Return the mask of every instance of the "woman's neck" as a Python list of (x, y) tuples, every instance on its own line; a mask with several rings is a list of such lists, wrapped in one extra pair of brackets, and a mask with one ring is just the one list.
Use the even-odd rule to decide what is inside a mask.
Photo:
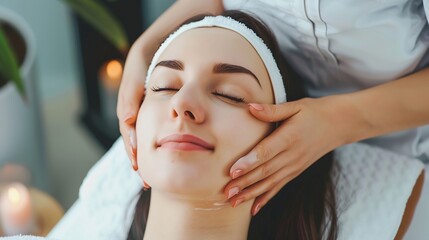
[(223, 203), (219, 203), (213, 200), (189, 200), (169, 195), (152, 190), (149, 214), (145, 232), (144, 240), (149, 240), (168, 239), (179, 240), (184, 239), (188, 240), (211, 239), (232, 239), (243, 240), (247, 239), (247, 234), (251, 218), (250, 211), (252, 200), (241, 204), (237, 208), (232, 208), (229, 202)]

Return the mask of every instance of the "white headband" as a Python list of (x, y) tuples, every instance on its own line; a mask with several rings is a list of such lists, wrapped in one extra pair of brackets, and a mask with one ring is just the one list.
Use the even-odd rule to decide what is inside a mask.
[(277, 104), (286, 102), (286, 93), (281, 74), (272, 54), (261, 38), (256, 35), (253, 30), (250, 29), (242, 23), (235, 20), (229, 17), (219, 16), (208, 16), (201, 20), (183, 25), (176, 31), (169, 36), (161, 45), (155, 54), (149, 67), (146, 78), (146, 84), (147, 84), (159, 58), (162, 53), (173, 40), (181, 34), (192, 29), (202, 27), (210, 27), (214, 26), (228, 29), (236, 32), (242, 36), (252, 45), (259, 55), (264, 63), (270, 77), (275, 98), (275, 103)]

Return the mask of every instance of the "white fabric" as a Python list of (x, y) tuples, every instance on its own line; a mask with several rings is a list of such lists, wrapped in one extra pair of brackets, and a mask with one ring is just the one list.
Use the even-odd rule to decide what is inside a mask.
[[(429, 10), (429, 0), (301, 0), (222, 0), (226, 10), (235, 9), (251, 13), (263, 21), (275, 34), (283, 54), (287, 61), (298, 74), (309, 96), (318, 97), (356, 91), (384, 83), (401, 77), (429, 66), (429, 29), (427, 17)], [(429, 160), (429, 126), (419, 128), (374, 138), (365, 142), (408, 156), (425, 160)]]
[(68, 210), (65, 214), (61, 219), (49, 233), (48, 238), (51, 239), (65, 240), (68, 239), (86, 239), (86, 233), (85, 229), (87, 228), (87, 221), (82, 218), (82, 215), (85, 211), (86, 206), (83, 206), (79, 197)]
[(356, 143), (339, 148), (336, 152), (337, 167), (333, 175), (338, 177), (336, 196), (337, 195), (339, 219), (339, 239), (356, 240), (371, 240), (394, 239), (401, 222), (408, 198), (409, 197), (418, 177), (422, 171), (424, 166), (419, 160), (413, 159), (408, 159), (402, 156), (366, 145)]
[[(338, 178), (337, 191), (337, 197), (339, 212), (339, 240), (363, 239), (368, 240), (391, 240), (396, 233), (400, 224), (407, 200), (418, 176), (424, 167), (420, 161), (408, 158), (377, 148), (358, 143), (354, 143), (338, 149), (335, 154), (336, 166), (333, 177)], [(73, 213), (67, 213), (57, 226), (48, 237), (65, 240), (70, 239), (126, 239), (131, 223), (138, 193), (142, 185), (138, 175), (132, 169), (126, 154), (122, 139), (119, 139), (99, 162), (90, 170), (81, 187), (79, 199)]]
[(286, 93), (282, 77), (272, 54), (261, 38), (256, 35), (253, 30), (250, 29), (242, 23), (235, 20), (229, 17), (219, 16), (208, 16), (201, 20), (183, 25), (163, 42), (155, 54), (148, 69), (146, 80), (146, 84), (148, 83), (160, 56), (174, 39), (183, 33), (189, 30), (202, 27), (219, 27), (231, 30), (243, 36), (254, 48), (261, 58), (264, 63), (270, 77), (275, 98), (275, 103), (277, 104), (286, 102)]
[(85, 239), (126, 239), (128, 230), (131, 225), (136, 203), (138, 199), (139, 192), (143, 187), (142, 182), (137, 173), (133, 171), (121, 138), (114, 145), (108, 153), (103, 156), (88, 173), (81, 186), (79, 193), (79, 198), (86, 212), (82, 212), (82, 220), (84, 219), (87, 224), (83, 230)]
[(0, 237), (1, 240), (56, 240), (54, 239), (50, 239), (38, 236), (28, 235), (23, 235), (19, 236), (15, 236), (5, 237)]

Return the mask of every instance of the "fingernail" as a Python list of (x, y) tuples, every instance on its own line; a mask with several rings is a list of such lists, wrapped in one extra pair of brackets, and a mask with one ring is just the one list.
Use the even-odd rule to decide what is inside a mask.
[[(257, 161), (257, 154), (256, 152), (252, 152), (241, 158), (236, 161), (236, 163), (231, 167), (231, 171), (232, 169), (236, 169), (231, 172), (230, 173), (230, 177), (231, 175), (232, 179), (235, 179), (239, 177), (244, 173), (243, 168), (246, 169), (247, 167), (252, 165), (256, 163)], [(241, 169), (237, 169), (237, 168), (241, 168)]]
[(264, 109), (263, 105), (254, 103), (249, 103), (249, 105), (253, 108), (258, 111), (262, 111)]
[(136, 149), (136, 134), (134, 129), (132, 129), (129, 131), (130, 143), (131, 147), (134, 149)]
[(134, 149), (133, 150), (132, 146), (130, 146), (129, 149), (133, 158), (136, 158), (136, 155)]
[(258, 203), (255, 208), (253, 214), (254, 217), (259, 211), (261, 206), (261, 203)]
[(134, 116), (134, 114), (133, 113), (130, 113), (126, 114), (123, 121), (127, 123), (129, 122), (127, 121), (130, 121)]
[(138, 169), (137, 160), (136, 161), (136, 156), (132, 148), (130, 146), (131, 156), (132, 154), (131, 158), (132, 166), (135, 171), (139, 170)]
[(139, 170), (138, 169), (138, 165), (136, 160), (135, 159), (134, 157), (132, 160), (131, 158), (131, 163), (134, 170), (135, 171)]
[(239, 169), (234, 171), (233, 171), (232, 175), (232, 179), (235, 179), (242, 175), (242, 173), (243, 171)]
[(229, 199), (235, 195), (239, 192), (239, 188), (238, 187), (234, 187), (230, 189), (228, 193), (228, 199)]
[(233, 206), (234, 208), (244, 201), (244, 199), (240, 198), (236, 200)]
[(239, 159), (237, 162), (245, 162), (246, 165), (252, 165), (257, 162), (257, 155), (256, 151), (252, 151), (254, 152), (251, 152), (245, 156)]

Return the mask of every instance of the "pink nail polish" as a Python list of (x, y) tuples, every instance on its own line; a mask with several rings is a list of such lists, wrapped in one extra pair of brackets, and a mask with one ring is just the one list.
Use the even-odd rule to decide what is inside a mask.
[(137, 165), (133, 163), (132, 166), (135, 172), (136, 171), (138, 170), (138, 166)]
[(232, 175), (232, 179), (235, 179), (241, 176), (243, 171), (239, 169), (234, 171), (233, 171)]
[(126, 115), (125, 116), (123, 121), (127, 123), (134, 117), (134, 114), (133, 113), (129, 113)]
[(255, 208), (253, 213), (253, 217), (254, 216), (259, 212), (261, 203), (258, 203)]
[(249, 105), (253, 108), (258, 111), (262, 111), (264, 108), (262, 105), (254, 103), (249, 103)]
[(129, 149), (133, 158), (136, 158), (136, 156), (135, 152), (131, 146), (130, 147)]
[(236, 200), (233, 207), (235, 208), (236, 207), (245, 200), (241, 199), (243, 198), (240, 198)]
[(238, 187), (235, 187), (231, 188), (228, 192), (228, 199), (229, 199), (235, 195), (239, 192), (239, 188)]
[(130, 144), (132, 148), (132, 149), (136, 149), (136, 134), (134, 129), (131, 129), (129, 132)]

